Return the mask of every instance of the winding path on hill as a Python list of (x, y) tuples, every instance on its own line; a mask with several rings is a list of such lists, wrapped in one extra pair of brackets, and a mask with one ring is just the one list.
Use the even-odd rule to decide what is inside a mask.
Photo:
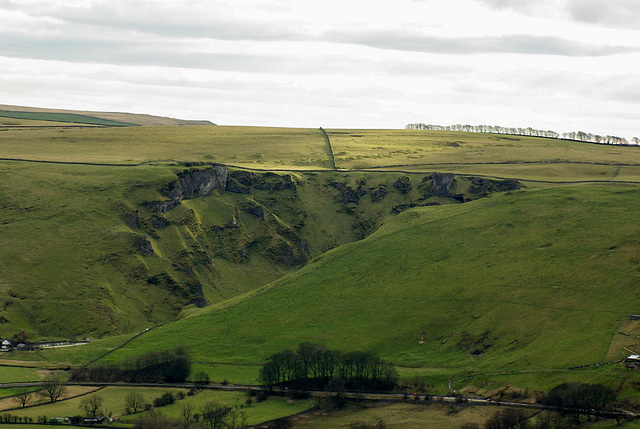
[(141, 332), (136, 334), (130, 338), (120, 345), (104, 353), (98, 357), (92, 360), (83, 366), (87, 367), (100, 360), (104, 358), (110, 354), (116, 351), (121, 349), (135, 339), (159, 326), (152, 326), (154, 327), (148, 328)]

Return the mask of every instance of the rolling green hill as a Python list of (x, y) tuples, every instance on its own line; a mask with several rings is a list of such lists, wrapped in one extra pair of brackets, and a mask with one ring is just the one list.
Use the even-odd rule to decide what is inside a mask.
[(414, 206), (441, 204), (459, 204), (460, 200), (480, 198), (502, 186), (520, 186), (517, 182), (481, 181), (450, 175), (423, 175), (411, 178), (399, 173), (361, 173), (355, 179), (347, 174), (333, 172), (303, 173), (248, 172), (223, 166), (140, 165), (136, 167), (22, 162), (0, 163), (0, 178), (6, 186), (0, 188), (0, 208), (3, 245), (0, 250), (0, 298), (5, 302), (0, 313), (5, 337), (22, 330), (48, 338), (125, 333), (173, 320), (184, 310), (220, 302), (273, 281), (326, 251), (369, 235), (380, 221)]
[[(107, 358), (113, 359), (181, 343), (191, 348), (199, 368), (232, 374), (236, 380), (254, 382), (258, 366), (268, 354), (306, 340), (345, 350), (367, 349), (408, 368), (436, 368), (458, 374), (470, 369), (509, 371), (548, 371), (618, 359), (626, 349), (637, 347), (639, 327), (624, 321), (638, 310), (638, 275), (640, 152), (636, 148), (614, 147), (567, 141), (481, 134), (400, 130), (327, 130), (328, 144), (321, 130), (210, 126), (8, 129), (2, 132), (0, 171), (0, 337), (26, 330), (36, 339), (131, 334), (159, 324)], [(56, 350), (37, 355), (52, 362), (85, 363), (124, 341), (118, 336), (72, 350)], [(33, 359), (28, 354), (11, 358)]]
[[(381, 228), (366, 239), (331, 250), (294, 273), (246, 295), (202, 310), (187, 318), (151, 331), (117, 353), (121, 356), (180, 343), (192, 349), (199, 361), (257, 364), (268, 354), (304, 341), (319, 342), (331, 347), (372, 350), (401, 365), (421, 367), (471, 367), (522, 370), (558, 369), (622, 358), (622, 347), (610, 347), (619, 327), (640, 305), (638, 281), (640, 274), (640, 204), (635, 187), (586, 187), (582, 186), (509, 193), (464, 204), (413, 209), (385, 222)], [(421, 333), (425, 331), (425, 343), (420, 345)]]

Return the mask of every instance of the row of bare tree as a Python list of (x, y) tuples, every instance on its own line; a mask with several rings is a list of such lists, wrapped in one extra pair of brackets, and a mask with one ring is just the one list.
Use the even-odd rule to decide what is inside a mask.
[(456, 131), (486, 133), (540, 137), (573, 140), (601, 144), (624, 145), (636, 145), (640, 144), (640, 139), (637, 137), (633, 137), (630, 143), (626, 138), (622, 137), (608, 135), (604, 136), (580, 131), (560, 134), (554, 131), (534, 129), (530, 127), (526, 128), (521, 128), (486, 125), (464, 125), (458, 124), (447, 126), (419, 123), (409, 124), (404, 129), (423, 130), (446, 131)]

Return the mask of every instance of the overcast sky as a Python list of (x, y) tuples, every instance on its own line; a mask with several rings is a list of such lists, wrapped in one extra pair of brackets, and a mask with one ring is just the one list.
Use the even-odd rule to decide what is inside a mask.
[(561, 132), (575, 130), (626, 137), (640, 136), (640, 0), (395, 0), (391, 1), (219, 0), (54, 0), (0, 0), (0, 104), (143, 113), (192, 119), (207, 119), (219, 124), (359, 128), (403, 128), (407, 123), (420, 122), (446, 125), (454, 123), (533, 127)]

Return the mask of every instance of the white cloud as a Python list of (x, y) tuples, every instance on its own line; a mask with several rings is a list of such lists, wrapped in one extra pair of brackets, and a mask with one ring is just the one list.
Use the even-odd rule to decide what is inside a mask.
[[(386, 2), (269, 0), (128, 1), (120, 0), (0, 0), (0, 96), (5, 103), (100, 110), (119, 110), (204, 119), (233, 124), (345, 127), (400, 127), (415, 121), (488, 123), (565, 130), (576, 128), (602, 133), (635, 135), (636, 118), (640, 112), (640, 81), (626, 69), (640, 58), (640, 35), (631, 21), (638, 16), (634, 1), (565, 0), (519, 1), (489, 0), (401, 0)], [(589, 129), (610, 124), (612, 130)], [(627, 28), (615, 28), (616, 19)]]

